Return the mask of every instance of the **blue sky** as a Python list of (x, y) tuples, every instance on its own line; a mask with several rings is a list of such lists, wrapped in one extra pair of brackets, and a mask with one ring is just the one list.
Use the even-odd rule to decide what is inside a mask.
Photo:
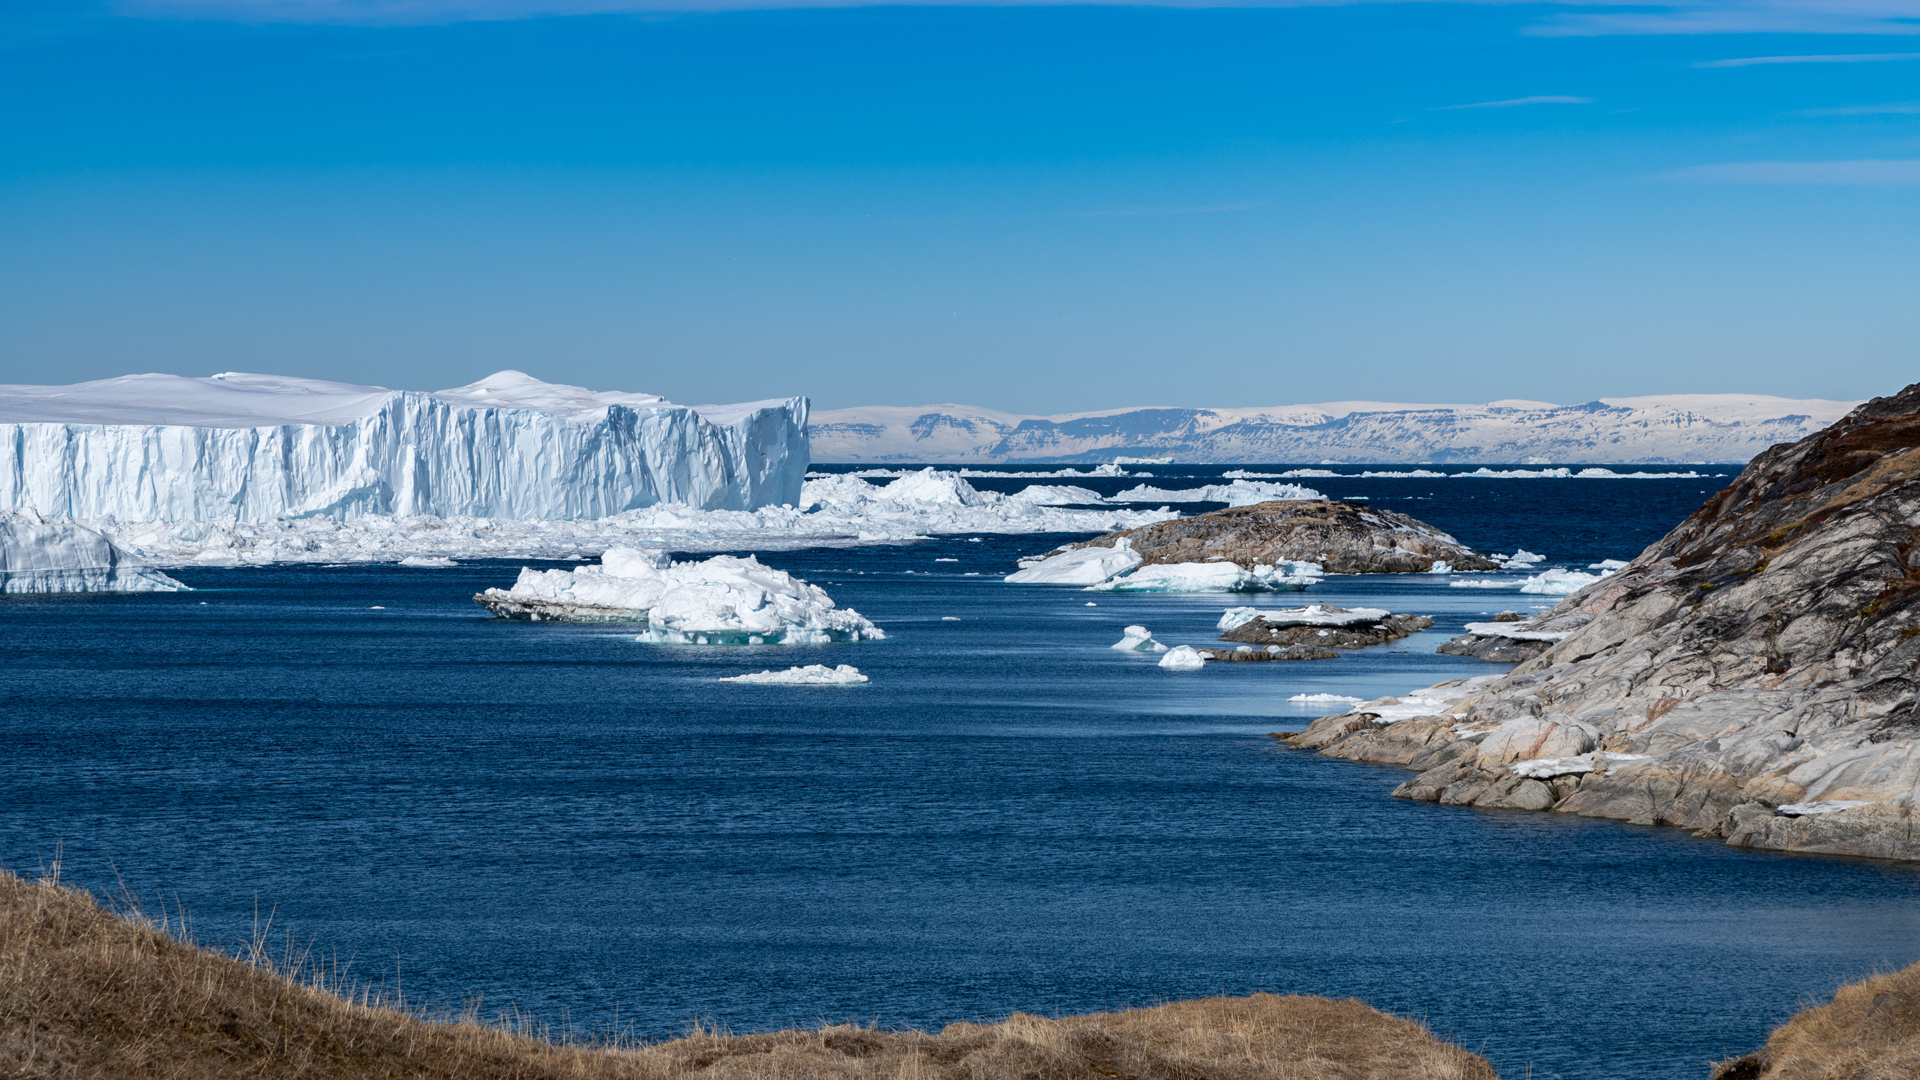
[(1724, 391), (1843, 398), (1889, 392), (1920, 376), (1920, 0), (1710, 2), (1665, 5), (1382, 3), (1268, 7), (750, 5), (478, 0), (150, 0), (102, 6), (18, 0), (0, 25), (0, 382), (64, 382), (139, 371), (267, 371), (429, 389), (512, 366), (554, 381), (658, 392), (689, 403), (810, 393), (819, 407), (954, 401), (1035, 413), (1154, 404), (1243, 405), (1350, 399), (1470, 401)]

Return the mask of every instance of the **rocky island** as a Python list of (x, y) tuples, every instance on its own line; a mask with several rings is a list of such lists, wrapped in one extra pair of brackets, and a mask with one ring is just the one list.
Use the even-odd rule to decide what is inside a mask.
[(1312, 562), (1331, 574), (1431, 573), (1438, 563), (1458, 572), (1500, 570), (1500, 564), (1470, 549), (1445, 532), (1407, 515), (1354, 503), (1313, 499), (1271, 501), (1171, 520), (1110, 534), (1073, 546), (1077, 548), (1112, 547), (1125, 538), (1143, 566), (1223, 561), (1245, 566)]
[(1826, 430), (1759, 455), (1731, 484), (1618, 573), (1577, 592), (1525, 626), (1549, 645), (1508, 673), (1439, 685), (1405, 699), (1383, 699), (1317, 722), (1289, 742), (1333, 756), (1405, 765), (1418, 771), (1395, 795), (1450, 804), (1547, 810), (1682, 827), (1738, 847), (1920, 859), (1912, 808), (1920, 775), (1920, 396), (1920, 384), (1861, 406)]

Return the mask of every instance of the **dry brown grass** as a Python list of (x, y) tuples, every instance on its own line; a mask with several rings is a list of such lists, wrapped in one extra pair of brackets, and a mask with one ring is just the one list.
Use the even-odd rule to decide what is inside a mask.
[(1830, 1004), (1803, 1010), (1774, 1031), (1761, 1051), (1720, 1064), (1713, 1072), (1713, 1080), (1910, 1080), (1920, 1076), (1920, 962), (1905, 969), (1839, 988)]
[(703, 1031), (663, 1043), (596, 1047), (563, 1045), (465, 1017), (434, 1021), (363, 996), (353, 1001), (318, 976), (270, 963), (257, 943), (250, 956), (234, 958), (181, 942), (152, 918), (109, 913), (85, 893), (0, 872), (0, 1076), (92, 1080), (201, 1080), (218, 1077), (327, 1078), (458, 1078), (464, 1080), (1212, 1080), (1497, 1080), (1486, 1060), (1436, 1039), (1417, 1022), (1382, 1014), (1357, 1001), (1264, 994), (1183, 1002), (1147, 1009), (1054, 1019), (1018, 1014), (996, 1024), (953, 1024), (939, 1033), (889, 1032), (849, 1025), (739, 1036)]

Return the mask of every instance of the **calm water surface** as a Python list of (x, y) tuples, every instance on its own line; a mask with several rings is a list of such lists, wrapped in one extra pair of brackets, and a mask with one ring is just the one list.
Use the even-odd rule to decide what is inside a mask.
[[(1701, 1078), (1706, 1060), (1750, 1049), (1800, 1003), (1848, 979), (1920, 958), (1920, 872), (1909, 866), (1740, 852), (1666, 828), (1399, 802), (1386, 796), (1406, 773), (1279, 750), (1267, 734), (1318, 715), (1286, 697), (1321, 691), (1369, 697), (1497, 668), (1430, 651), (1468, 619), (1545, 599), (1449, 587), (1437, 576), (1329, 580), (1311, 599), (1429, 613), (1441, 626), (1399, 644), (1320, 663), (1221, 665), (1182, 675), (1106, 648), (1136, 621), (1171, 643), (1208, 643), (1223, 599), (1107, 595), (1001, 583), (1016, 557), (1069, 538), (988, 538), (768, 555), (879, 622), (891, 636), (876, 644), (759, 650), (647, 646), (610, 627), (514, 624), (486, 619), (467, 597), (512, 578), (518, 563), (479, 563), (448, 571), (371, 567), (180, 571), (194, 594), (0, 601), (0, 862), (30, 873), (62, 845), (71, 879), (184, 901), (202, 940), (229, 943), (249, 933), (257, 903), (371, 980), (399, 981), (413, 1001), (516, 1003), (553, 1022), (670, 1036), (697, 1017), (747, 1030), (846, 1018), (904, 1025), (1108, 1008), (1251, 990), (1349, 995), (1420, 1018), (1517, 1076)], [(1318, 489), (1412, 512), (1485, 549), (1529, 548), (1566, 562), (1632, 556), (1726, 479), (1649, 481), (1306, 480)], [(719, 676), (804, 662), (856, 663), (874, 682), (854, 689), (729, 686)]]

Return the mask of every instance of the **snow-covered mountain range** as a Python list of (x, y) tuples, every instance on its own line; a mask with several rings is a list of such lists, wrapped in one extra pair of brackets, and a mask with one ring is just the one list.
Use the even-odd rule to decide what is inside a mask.
[(806, 398), (690, 408), (647, 394), (600, 392), (548, 383), (508, 370), (453, 390), (425, 393), (294, 378), (233, 373), (198, 379), (151, 373), (65, 386), (0, 386), (0, 509), (26, 509), (50, 516), (129, 522), (262, 522), (313, 516), (346, 519), (370, 515), (419, 515), (561, 520), (600, 518), (663, 502), (706, 510), (747, 510), (799, 501), (808, 461)]
[(1102, 462), (1128, 458), (1168, 458), (1191, 463), (1607, 463), (1744, 462), (1771, 445), (1799, 440), (1845, 415), (1859, 402), (1726, 394), (1605, 398), (1571, 406), (1512, 400), (1476, 405), (1435, 405), (1353, 402), (1259, 408), (1143, 408), (1031, 417), (960, 405), (887, 406), (815, 411), (810, 432), (813, 459), (818, 462)]

